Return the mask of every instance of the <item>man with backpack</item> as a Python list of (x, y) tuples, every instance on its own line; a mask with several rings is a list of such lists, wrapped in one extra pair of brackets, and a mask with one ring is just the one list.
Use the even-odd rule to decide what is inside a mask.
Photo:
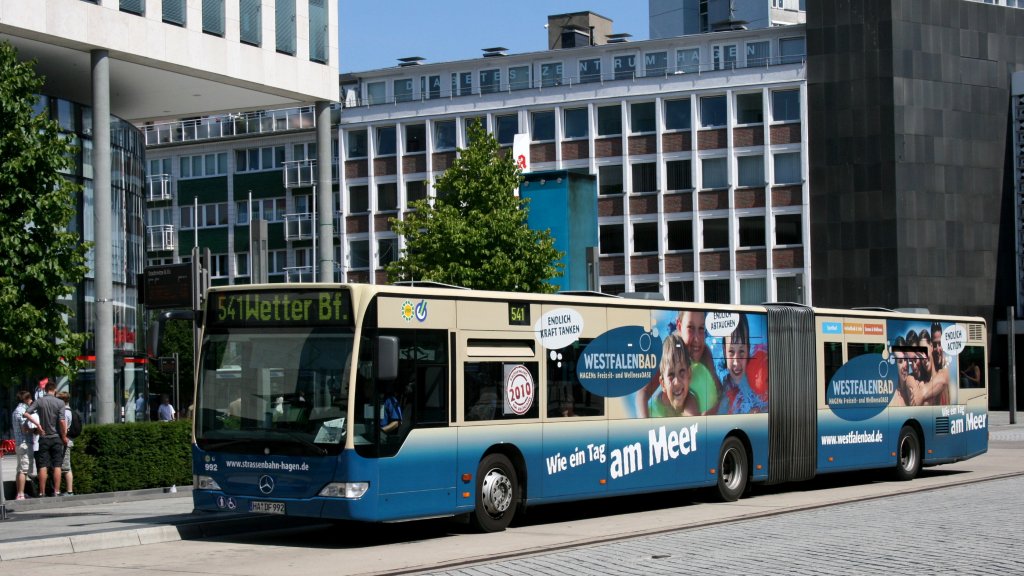
[(67, 436), (67, 424), (64, 413), (65, 404), (53, 395), (56, 389), (56, 383), (51, 378), (45, 385), (45, 394), (27, 409), (25, 415), (38, 416), (38, 425), (41, 431), (39, 443), (39, 449), (36, 455), (36, 462), (38, 473), (40, 497), (46, 495), (49, 468), (54, 467), (54, 496), (60, 496), (60, 488), (64, 450), (69, 440)]

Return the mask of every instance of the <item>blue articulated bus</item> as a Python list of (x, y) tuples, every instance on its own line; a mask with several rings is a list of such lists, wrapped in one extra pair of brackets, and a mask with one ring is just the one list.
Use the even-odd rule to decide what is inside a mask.
[(440, 288), (306, 283), (210, 288), (205, 303), (194, 409), (194, 501), (197, 509), (379, 522), (464, 515), (481, 531), (501, 531), (525, 506), (686, 488), (713, 487), (726, 502), (741, 498), (750, 483), (800, 482), (828, 472), (890, 467), (898, 479), (914, 479), (921, 467), (963, 460), (987, 451), (987, 330), (983, 319), (884, 311), (820, 309), (790, 304), (743, 306), (658, 302), (580, 295), (533, 295)]

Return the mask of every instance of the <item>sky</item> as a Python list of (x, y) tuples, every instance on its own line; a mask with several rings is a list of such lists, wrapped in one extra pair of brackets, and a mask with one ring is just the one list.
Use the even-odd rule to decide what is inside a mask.
[(514, 2), (496, 2), (492, 0), (339, 0), (340, 72), (359, 72), (396, 66), (400, 57), (417, 56), (425, 58), (425, 64), (479, 58), (483, 48), (506, 47), (509, 54), (540, 51), (547, 49), (547, 32), (544, 28), (548, 15), (590, 10), (613, 21), (612, 33), (630, 32), (634, 41), (648, 39), (648, 2), (644, 0), (521, 0)]

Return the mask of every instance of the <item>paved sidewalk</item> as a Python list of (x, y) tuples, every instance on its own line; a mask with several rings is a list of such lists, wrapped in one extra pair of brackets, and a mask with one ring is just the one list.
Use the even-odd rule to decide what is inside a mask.
[[(234, 533), (286, 527), (290, 520), (280, 517), (198, 512), (193, 510), (190, 486), (177, 488), (175, 494), (162, 489), (51, 498), (39, 498), (7, 503), (7, 520), (0, 520), (0, 562), (21, 558), (36, 557), (189, 539), (204, 538)], [(991, 437), (993, 441), (1009, 441), (1024, 440), (1024, 413), (1018, 412), (1015, 425), (1009, 425), (1009, 412), (990, 412)], [(10, 455), (0, 459), (2, 479), (9, 480), (14, 478), (14, 458)]]

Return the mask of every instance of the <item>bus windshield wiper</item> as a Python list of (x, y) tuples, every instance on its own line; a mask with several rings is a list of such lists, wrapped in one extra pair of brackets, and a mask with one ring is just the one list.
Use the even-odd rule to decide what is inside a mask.
[(260, 441), (259, 439), (251, 438), (246, 438), (242, 439), (232, 439), (217, 441), (212, 441), (204, 446), (201, 439), (196, 443), (204, 450), (213, 450), (226, 448), (232, 446), (247, 444)]
[(277, 434), (282, 434), (286, 436), (290, 439), (312, 450), (315, 454), (320, 456), (327, 455), (328, 451), (324, 448), (310, 441), (298, 433), (289, 430), (275, 429), (266, 429), (265, 432), (269, 432)]

